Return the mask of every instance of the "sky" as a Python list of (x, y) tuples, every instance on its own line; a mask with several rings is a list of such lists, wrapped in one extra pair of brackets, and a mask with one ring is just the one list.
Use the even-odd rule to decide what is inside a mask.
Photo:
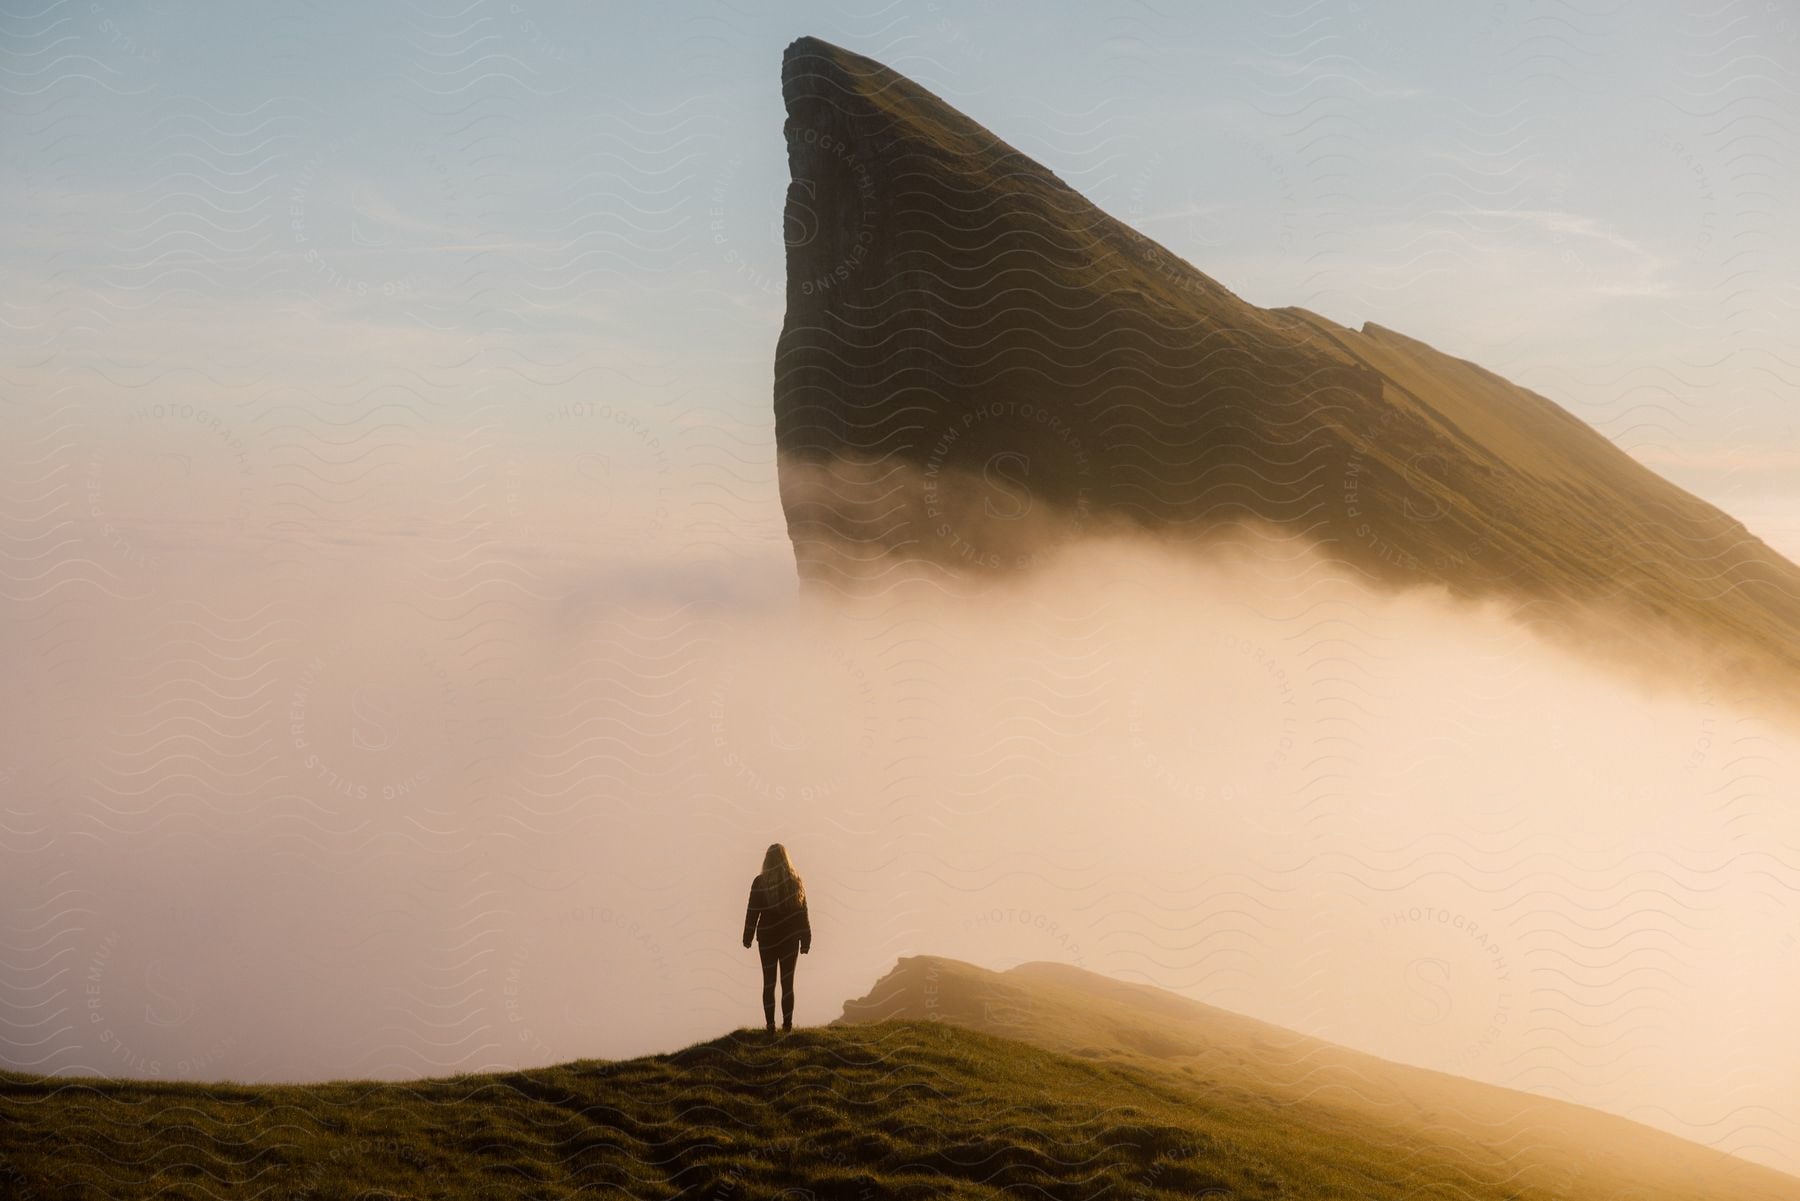
[[(764, 363), (782, 312), (780, 213), (785, 176), (777, 66), (784, 44), (806, 32), (872, 55), (932, 87), (1096, 200), (1258, 304), (1299, 304), (1351, 325), (1382, 323), (1479, 362), (1557, 399), (1637, 455), (1793, 549), (1794, 525), (1797, 235), (1784, 215), (1795, 181), (1793, 64), (1800, 17), (1784, 4), (1676, 5), (1200, 4), (565, 5), (506, 3), (275, 6), (49, 4), (7, 17), (5, 227), (6, 345), (33, 374), (210, 370), (181, 384), (188, 395), (226, 395), (481, 352), (593, 367), (614, 399), (660, 430), (699, 411), (752, 433), (767, 429)], [(472, 397), (459, 395), (420, 427), (432, 436), (466, 418)]]
[(1534, 644), (1504, 612), (1471, 614), (1345, 591), (1302, 606), (1267, 585), (1120, 547), (1014, 595), (834, 613), (798, 600), (777, 495), (769, 388), (783, 305), (781, 48), (812, 33), (906, 72), (1249, 300), (1395, 328), (1541, 391), (1788, 553), (1800, 553), (1800, 239), (1791, 220), (1800, 13), (1783, 4), (815, 4), (56, 4), (0, 14), (0, 530), (2, 1059), (24, 1070), (260, 1079), (414, 1075), (666, 1049), (754, 1020), (755, 961), (735, 944), (744, 891), (768, 840), (787, 840), (819, 903), (800, 1020), (825, 1021), (904, 953), (946, 953), (995, 967), (1047, 957), (1145, 981), (1396, 1058), (1604, 1106), (1793, 1170), (1800, 1163), (1793, 997), (1800, 835), (1787, 811), (1800, 753), (1755, 701), (1692, 679), (1619, 682)]

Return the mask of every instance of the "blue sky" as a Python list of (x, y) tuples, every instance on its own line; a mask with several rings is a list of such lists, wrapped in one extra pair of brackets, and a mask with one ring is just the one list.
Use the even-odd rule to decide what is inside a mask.
[[(679, 422), (724, 423), (766, 441), (768, 364), (781, 307), (779, 52), (793, 36), (810, 32), (871, 55), (931, 86), (1103, 204), (1259, 304), (1301, 304), (1353, 325), (1372, 319), (1481, 362), (1558, 399), (1659, 469), (1787, 538), (1800, 461), (1791, 401), (1800, 376), (1793, 197), (1796, 15), (1785, 5), (1719, 7), (1392, 3), (1228, 4), (557, 5), (527, 0), (391, 5), (78, 4), (66, 1), (6, 18), (5, 272), (13, 279), (5, 335), (24, 397), (41, 394), (54, 372), (110, 362), (213, 372), (208, 388), (252, 377), (297, 385), (481, 352), (571, 365), (611, 380), (607, 395), (680, 441)], [(471, 371), (451, 381), (433, 421), (464, 421), (483, 382)]]

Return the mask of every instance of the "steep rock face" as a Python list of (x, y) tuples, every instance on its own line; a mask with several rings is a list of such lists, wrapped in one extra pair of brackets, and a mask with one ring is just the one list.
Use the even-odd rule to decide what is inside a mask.
[(1473, 598), (1504, 593), (1576, 607), (1603, 600), (1707, 639), (1727, 657), (1800, 668), (1800, 572), (1727, 515), (1663, 480), (1548, 399), (1374, 324), (1356, 332), (1299, 309), (1260, 310), (1091, 204), (1048, 171), (917, 85), (873, 61), (808, 37), (789, 46), (782, 69), (789, 153), (787, 318), (776, 353), (774, 404), (784, 506), (802, 578), (837, 587), (878, 579), (900, 561), (953, 572), (1018, 570), (1068, 539), (1124, 527), (1198, 545), (1250, 522), (1317, 543), (1327, 558), (1386, 585), (1432, 584)]

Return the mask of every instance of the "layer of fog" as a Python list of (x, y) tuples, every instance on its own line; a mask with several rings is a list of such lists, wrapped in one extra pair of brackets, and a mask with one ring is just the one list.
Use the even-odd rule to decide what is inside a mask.
[(56, 621), (14, 625), (8, 652), (20, 664), (5, 792), (3, 1058), (21, 1070), (190, 1078), (402, 1077), (664, 1050), (760, 1021), (756, 957), (738, 944), (745, 892), (767, 842), (786, 842), (810, 886), (816, 944), (799, 971), (799, 1020), (826, 1022), (904, 954), (939, 953), (994, 967), (1049, 958), (1152, 984), (1386, 1056), (1601, 1106), (1789, 1168), (1797, 1165), (1796, 932), (1800, 932), (1800, 750), (1789, 736), (1703, 674), (1673, 679), (1656, 694), (1540, 643), (1501, 608), (1368, 593), (1303, 558), (1211, 564), (1112, 539), (1084, 543), (1017, 582), (955, 591), (916, 581), (853, 604), (791, 595), (783, 547), (747, 565), (673, 567), (648, 546), (603, 562), (488, 549), (462, 561), (406, 538), (290, 545), (271, 560), (191, 549), (165, 565), (195, 586), (185, 598), (147, 607), (125, 587), (84, 594)]

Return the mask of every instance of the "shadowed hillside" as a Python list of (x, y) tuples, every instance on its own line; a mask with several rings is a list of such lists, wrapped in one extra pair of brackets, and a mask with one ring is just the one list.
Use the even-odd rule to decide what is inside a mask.
[(1000, 974), (947, 958), (906, 958), (864, 998), (846, 1003), (842, 1024), (930, 1018), (1030, 1043), (1099, 1064), (1134, 1068), (1195, 1096), (1196, 1112), (1229, 1124), (1238, 1139), (1260, 1133), (1281, 1143), (1261, 1152), (1280, 1160), (1321, 1139), (1350, 1144), (1357, 1150), (1333, 1152), (1398, 1195), (1453, 1196), (1461, 1188), (1476, 1196), (1596, 1198), (1800, 1197), (1800, 1181), (1619, 1117), (1595, 1110), (1380, 1059), (1158, 990), (1051, 963), (1031, 963)]
[(1046, 964), (996, 974), (945, 959), (905, 959), (866, 999), (846, 1005), (852, 1021), (775, 1040), (743, 1031), (668, 1055), (416, 1082), (269, 1086), (205, 1085), (0, 1075), (0, 1196), (62, 1201), (78, 1198), (552, 1198), (588, 1195), (646, 1198), (907, 1198), (1015, 1196), (1080, 1201), (1111, 1197), (1529, 1201), (1575, 1198), (1795, 1198), (1799, 1181), (1602, 1114), (1385, 1063), (1165, 994)]
[(782, 68), (789, 156), (787, 318), (777, 349), (774, 403), (783, 500), (802, 578), (835, 586), (881, 584), (898, 565), (959, 573), (1015, 570), (1066, 540), (1100, 532), (1141, 531), (1195, 545), (1265, 525), (1287, 540), (1316, 542), (1328, 560), (1381, 585), (1437, 585), (1456, 595), (1528, 602), (1534, 619), (1554, 625), (1599, 608), (1700, 640), (1722, 662), (1771, 665), (1780, 679), (1800, 664), (1800, 571), (1726, 514), (1655, 475), (1549, 399), (1375, 324), (1353, 331), (1299, 309), (1261, 310), (1097, 208), (1046, 169), (910, 80), (871, 60), (806, 37), (790, 45)]

